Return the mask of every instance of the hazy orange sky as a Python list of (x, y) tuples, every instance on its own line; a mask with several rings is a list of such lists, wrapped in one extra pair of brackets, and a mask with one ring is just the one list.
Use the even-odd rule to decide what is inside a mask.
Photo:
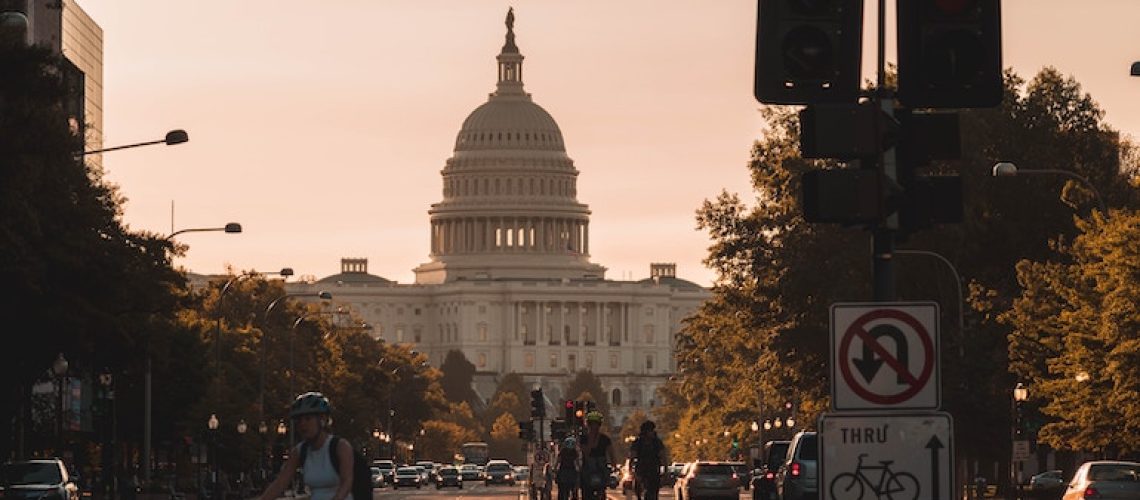
[[(746, 167), (751, 143), (762, 131), (752, 89), (756, 2), (752, 0), (513, 1), (467, 0), (189, 0), (78, 0), (104, 31), (105, 147), (156, 139), (172, 128), (187, 129), (190, 143), (140, 148), (104, 154), (106, 179), (122, 188), (125, 221), (133, 228), (169, 234), (173, 201), (175, 230), (241, 222), (244, 234), (192, 233), (178, 236), (191, 250), (175, 263), (198, 273), (221, 273), (227, 264), (239, 269), (275, 270), (285, 266), (318, 278), (339, 272), (340, 257), (367, 257), (371, 273), (406, 283), (413, 282), (412, 267), (429, 260), (428, 205), (441, 200), (441, 172), (463, 119), (493, 91), (507, 8), (515, 7), (517, 43), (525, 58), (523, 75), (527, 91), (559, 122), (570, 155), (579, 170), (578, 199), (592, 208), (590, 247), (593, 261), (608, 267), (609, 279), (646, 278), (650, 262), (676, 262), (679, 275), (709, 286), (715, 275), (701, 264), (709, 241), (695, 226), (694, 209), (726, 188), (754, 201)], [(1105, 110), (1110, 125), (1134, 137), (1140, 130), (1140, 78), (1129, 77), (1129, 65), (1140, 58), (1140, 0), (1004, 0), (1004, 64), (1028, 79), (1046, 64), (1076, 78)], [(865, 32), (865, 73), (873, 69), (873, 31)]]

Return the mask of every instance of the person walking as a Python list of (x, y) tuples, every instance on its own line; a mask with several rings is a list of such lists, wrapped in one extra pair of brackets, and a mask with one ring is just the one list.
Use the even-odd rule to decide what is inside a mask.
[(662, 469), (663, 465), (668, 463), (666, 449), (662, 440), (657, 436), (655, 422), (648, 420), (641, 424), (639, 434), (631, 446), (631, 460), (634, 465), (635, 479), (637, 483), (636, 489), (639, 500), (657, 500), (661, 485)]
[(572, 437), (567, 437), (563, 441), (557, 457), (556, 464), (555, 481), (558, 487), (558, 500), (569, 500), (572, 498), (577, 499), (577, 491), (579, 484), (579, 455), (576, 445), (576, 440)]
[(338, 468), (334, 468), (328, 446), (334, 437), (328, 430), (332, 408), (328, 399), (320, 392), (308, 392), (298, 396), (290, 408), (290, 416), (297, 432), (303, 440), (292, 448), (278, 475), (258, 498), (258, 500), (277, 500), (289, 485), (297, 468), (302, 467), (303, 482), (311, 489), (310, 500), (354, 500), (352, 493), (354, 459), (352, 447), (346, 439), (335, 439)]
[(613, 464), (617, 464), (611, 438), (600, 431), (603, 417), (599, 411), (590, 411), (586, 416), (587, 429), (582, 441), (583, 464), (581, 473), (583, 496), (584, 500), (601, 500), (605, 498), (605, 491)]

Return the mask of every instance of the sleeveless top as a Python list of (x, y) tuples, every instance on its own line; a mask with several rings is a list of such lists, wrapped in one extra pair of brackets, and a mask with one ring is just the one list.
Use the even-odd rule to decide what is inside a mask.
[[(303, 469), (303, 481), (311, 490), (311, 500), (330, 500), (335, 494), (339, 485), (339, 475), (332, 464), (328, 447), (332, 440), (333, 435), (329, 434), (320, 448), (309, 445), (308, 454), (305, 458)], [(344, 500), (353, 500), (351, 490)], [(297, 444), (296, 452), (300, 454), (301, 444)]]

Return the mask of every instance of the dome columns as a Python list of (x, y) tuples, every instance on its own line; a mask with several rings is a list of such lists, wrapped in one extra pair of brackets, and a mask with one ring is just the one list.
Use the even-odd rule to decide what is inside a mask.
[(506, 253), (561, 254), (587, 255), (589, 251), (588, 220), (573, 218), (515, 216), (477, 216), (437, 219), (432, 222), (431, 241), (432, 255)]

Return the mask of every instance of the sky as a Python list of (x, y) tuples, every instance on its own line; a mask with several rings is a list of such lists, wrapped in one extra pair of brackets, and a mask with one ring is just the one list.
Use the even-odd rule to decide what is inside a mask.
[[(504, 42), (506, 8), (513, 7), (526, 89), (559, 123), (569, 154), (579, 171), (578, 200), (591, 208), (590, 260), (607, 267), (609, 279), (645, 279), (651, 262), (676, 262), (679, 276), (708, 286), (716, 274), (702, 265), (710, 240), (696, 228), (695, 210), (724, 189), (754, 204), (747, 167), (751, 144), (764, 132), (758, 104), (752, 95), (756, 17), (756, 0), (573, 0), (324, 0), (77, 0), (104, 31), (104, 147), (161, 139), (168, 129), (185, 129), (191, 141), (181, 145), (132, 148), (102, 155), (106, 178), (124, 195), (123, 220), (130, 228), (161, 233), (242, 223), (242, 234), (191, 232), (176, 237), (190, 248), (174, 264), (196, 273), (223, 273), (226, 269), (271, 271), (286, 267), (319, 278), (340, 272), (340, 258), (368, 258), (370, 273), (405, 283), (414, 282), (413, 267), (429, 261), (429, 207), (442, 199), (441, 173), (465, 116), (485, 101), (496, 83), (496, 56)], [(1111, 126), (1133, 137), (1140, 135), (1140, 78), (1128, 76), (1130, 63), (1140, 60), (1140, 0), (1004, 0), (1003, 7), (1004, 64), (1027, 79), (1047, 64), (1076, 79), (1101, 105)], [(875, 5), (867, 5), (863, 73), (873, 75)], [(888, 60), (893, 61), (893, 9), (888, 8)]]

